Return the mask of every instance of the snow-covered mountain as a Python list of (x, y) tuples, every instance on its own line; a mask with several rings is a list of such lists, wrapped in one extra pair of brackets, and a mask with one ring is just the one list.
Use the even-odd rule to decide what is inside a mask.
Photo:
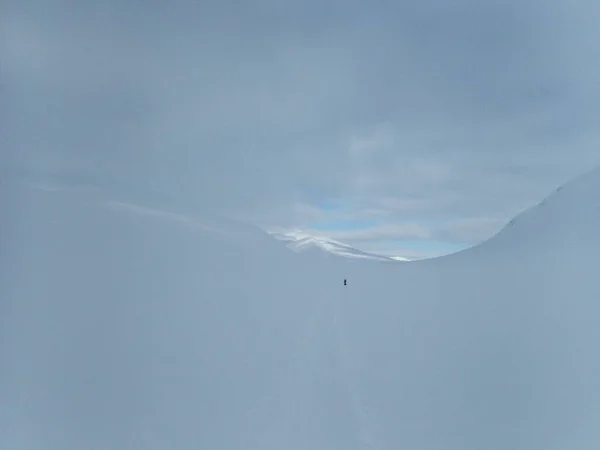
[(538, 203), (520, 213), (495, 235), (480, 244), (452, 255), (456, 258), (509, 259), (536, 257), (535, 258), (549, 257), (560, 253), (566, 258), (580, 258), (584, 255), (600, 255), (600, 241), (598, 235), (600, 228), (600, 168), (590, 171), (560, 186)]
[(265, 233), (208, 216), (197, 218), (160, 208), (113, 201), (81, 191), (34, 189), (28, 186), (2, 185), (4, 212), (0, 217), (0, 445), (3, 450), (78, 450), (84, 448), (183, 450), (194, 448), (229, 450), (435, 449), (446, 450), (596, 450), (600, 439), (600, 353), (598, 255), (600, 251), (600, 171), (577, 179), (523, 214), (495, 237), (471, 249), (443, 257), (400, 264), (347, 264), (339, 258), (323, 258), (310, 252), (300, 258)]
[(406, 258), (398, 256), (391, 257), (365, 252), (329, 238), (312, 234), (298, 229), (290, 230), (270, 230), (269, 234), (278, 240), (285, 242), (287, 247), (296, 252), (316, 252), (346, 258), (352, 260), (367, 260), (387, 262), (410, 261)]

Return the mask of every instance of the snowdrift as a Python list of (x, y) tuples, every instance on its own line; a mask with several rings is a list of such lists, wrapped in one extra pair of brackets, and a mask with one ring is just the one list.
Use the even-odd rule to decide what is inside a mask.
[(117, 202), (86, 192), (47, 191), (14, 185), (4, 195), (7, 213), (1, 218), (0, 383), (0, 446), (7, 450), (152, 449), (294, 450), (377, 449), (505, 450), (596, 449), (600, 436), (600, 382), (598, 278), (600, 172), (594, 170), (520, 216), (496, 236), (480, 246), (446, 257), (400, 264), (347, 263), (293, 252), (258, 230), (205, 215), (199, 218)]

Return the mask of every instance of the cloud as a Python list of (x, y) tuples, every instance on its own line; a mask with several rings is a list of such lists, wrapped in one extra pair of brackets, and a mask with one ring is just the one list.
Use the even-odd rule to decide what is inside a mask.
[(331, 230), (322, 231), (314, 230), (314, 233), (318, 235), (321, 234), (336, 240), (346, 242), (372, 240), (388, 240), (413, 238), (426, 239), (431, 237), (431, 230), (416, 223), (407, 223), (396, 225), (387, 224), (371, 227), (353, 229)]
[[(82, 2), (8, 2), (0, 19), (0, 64), (3, 98), (0, 115), (4, 129), (1, 168), (55, 178), (87, 180), (102, 188), (171, 199), (190, 208), (225, 211), (264, 225), (305, 226), (327, 220), (385, 219), (385, 229), (408, 228), (412, 218), (462, 217), (478, 226), (463, 224), (458, 231), (445, 233), (471, 243), (497, 227), (483, 224), (506, 220), (570, 177), (598, 163), (600, 97), (595, 87), (600, 71), (593, 3), (496, 1), (474, 2), (293, 2), (251, 1), (236, 5), (220, 2)], [(325, 201), (337, 201), (345, 207), (335, 212), (319, 206)], [(411, 232), (434, 237), (443, 232), (422, 224), (426, 231)]]
[(369, 222), (337, 222), (314, 225), (308, 229), (313, 235), (325, 237), (352, 244), (358, 241), (364, 244), (369, 241), (430, 240), (467, 245), (472, 245), (482, 241), (501, 229), (506, 224), (502, 219), (492, 218), (467, 218), (465, 219), (454, 219), (434, 220), (418, 219), (396, 223), (385, 221), (379, 223)]

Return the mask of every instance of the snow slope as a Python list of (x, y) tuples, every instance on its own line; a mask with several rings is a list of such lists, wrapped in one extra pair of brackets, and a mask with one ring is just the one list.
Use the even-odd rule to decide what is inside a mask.
[(342, 257), (351, 260), (368, 260), (385, 262), (404, 261), (408, 261), (408, 259), (400, 257), (389, 257), (362, 251), (332, 239), (313, 235), (299, 230), (288, 230), (284, 231), (269, 231), (269, 234), (276, 239), (287, 243), (286, 246), (296, 252), (307, 252), (320, 253), (326, 256), (332, 255)]
[(2, 450), (156, 449), (289, 450), (375, 449), (496, 450), (595, 450), (600, 437), (600, 369), (599, 286), (597, 268), (599, 216), (594, 212), (600, 193), (598, 171), (572, 182), (545, 203), (518, 217), (511, 226), (480, 246), (453, 255), (403, 264), (344, 264), (342, 260), (292, 253), (263, 232), (204, 215), (200, 218), (118, 202), (91, 193), (41, 190), (15, 184), (2, 191), (4, 213), (0, 219), (0, 424)]

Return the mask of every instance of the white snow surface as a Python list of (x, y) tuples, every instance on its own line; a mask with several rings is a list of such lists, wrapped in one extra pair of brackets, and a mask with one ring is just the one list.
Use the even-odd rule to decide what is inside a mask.
[(3, 187), (0, 226), (0, 448), (4, 450), (158, 449), (255, 450), (349, 450), (353, 449), (460, 450), (596, 450), (600, 441), (600, 326), (598, 259), (600, 252), (600, 173), (596, 170), (565, 186), (484, 244), (456, 254), (400, 264), (344, 263), (342, 259), (322, 258), (310, 253), (294, 254), (262, 231), (215, 217), (199, 217), (107, 199), (91, 192), (41, 189), (15, 184)]

